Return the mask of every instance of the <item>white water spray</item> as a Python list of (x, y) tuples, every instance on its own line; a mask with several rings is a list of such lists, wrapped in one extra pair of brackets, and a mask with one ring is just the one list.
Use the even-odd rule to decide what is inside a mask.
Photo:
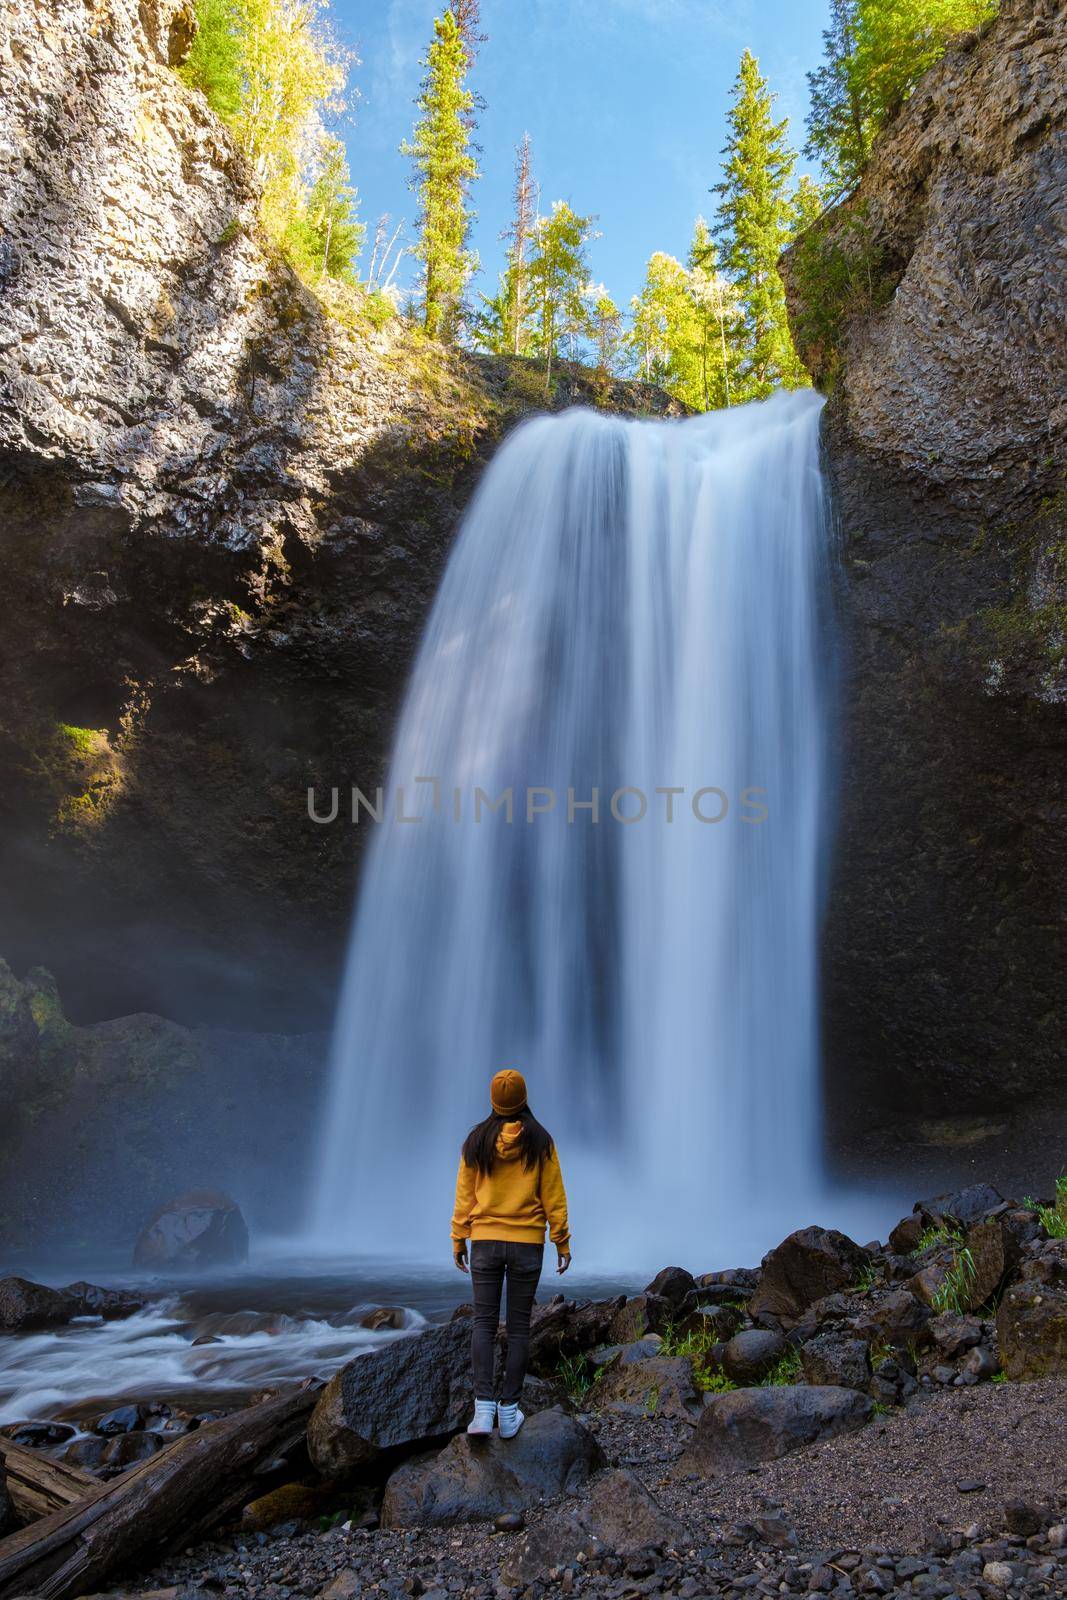
[[(580, 409), (524, 423), (499, 451), (467, 513), (425, 633), (402, 714), (380, 822), (366, 860), (336, 1032), (313, 1230), (323, 1249), (443, 1257), (459, 1143), (487, 1108), (487, 1078), (505, 1064), (527, 1074), (533, 1109), (556, 1136), (571, 1196), (575, 1246), (586, 1261), (662, 1264), (669, 1256), (700, 1270), (757, 1254), (790, 1228), (807, 1222), (819, 1179), (817, 944), (827, 793), (826, 523), (818, 464), (819, 399), (806, 391), (682, 422), (623, 421)], [(514, 812), (474, 815), (476, 789), (493, 802), (510, 789)], [(580, 806), (598, 790), (599, 816)]]

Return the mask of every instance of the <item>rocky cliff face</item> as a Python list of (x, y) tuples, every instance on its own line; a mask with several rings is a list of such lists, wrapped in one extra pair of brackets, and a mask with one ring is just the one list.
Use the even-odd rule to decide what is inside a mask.
[(985, 36), (964, 42), (931, 71), (880, 142), (858, 190), (805, 237), (785, 258), (791, 315), (805, 358), (832, 390), (825, 414), (825, 444), (840, 526), (839, 598), (843, 632), (840, 831), (827, 936), (827, 1048), (832, 1071), (861, 1115), (886, 1104), (927, 1116), (947, 1110), (1004, 1109), (1016, 1096), (1062, 1086), (1062, 1043), (1067, 1026), (1065, 778), (1067, 682), (1067, 549), (1063, 471), (1065, 339), (1063, 245), (1065, 230), (1065, 10), (1060, 0), (1008, 0)]
[(41, 967), (19, 982), (0, 959), (0, 1233), (5, 1251), (44, 1252), (57, 1263), (72, 1263), (91, 1250), (115, 1250), (125, 1262), (137, 1236), (156, 1207), (189, 1188), (226, 1189), (237, 1195), (258, 1244), (266, 1233), (291, 1234), (300, 1228), (314, 1151), (325, 1035), (288, 1035), (186, 1027), (155, 1015), (137, 1014), (80, 1026), (69, 1023), (53, 978)]
[[(6, 691), (0, 710), (0, 948), (20, 970), (40, 960), (55, 970), (72, 1013), (85, 1019), (148, 1009), (188, 1020), (292, 1028), (325, 1023), (350, 907), (357, 840), (351, 827), (318, 828), (307, 819), (307, 787), (380, 780), (392, 718), (458, 517), (481, 468), (508, 425), (544, 403), (538, 374), (525, 365), (449, 354), (359, 294), (311, 294), (257, 232), (255, 183), (223, 127), (172, 70), (189, 45), (192, 16), (179, 0), (11, 0), (0, 22), (0, 562), (0, 666)], [(581, 400), (636, 412), (669, 408), (660, 392), (565, 372), (551, 404)]]

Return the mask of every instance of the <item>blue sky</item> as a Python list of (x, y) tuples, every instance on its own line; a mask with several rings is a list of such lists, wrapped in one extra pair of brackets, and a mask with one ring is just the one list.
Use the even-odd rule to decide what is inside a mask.
[[(795, 146), (803, 144), (807, 94), (804, 72), (818, 63), (828, 0), (482, 0), (483, 31), (488, 34), (471, 81), (487, 102), (480, 129), (482, 177), (474, 187), (473, 202), (479, 214), (472, 237), (483, 264), (478, 286), (492, 293), (503, 258), (498, 236), (510, 217), (515, 143), (529, 130), (543, 207), (562, 197), (583, 213), (597, 213), (600, 236), (589, 250), (592, 273), (624, 308), (641, 286), (646, 259), (657, 248), (684, 257), (695, 215), (712, 210), (729, 92), (743, 48), (752, 49), (778, 97), (776, 111), (789, 117)], [(380, 212), (407, 219), (409, 238), (414, 239), (415, 198), (406, 187), (409, 164), (397, 153), (401, 139), (410, 132), (420, 75), (419, 61), (445, 0), (333, 0), (331, 15), (338, 34), (362, 59), (352, 78), (360, 97), (343, 133), (369, 233)], [(397, 280), (411, 283), (416, 264), (408, 258)]]

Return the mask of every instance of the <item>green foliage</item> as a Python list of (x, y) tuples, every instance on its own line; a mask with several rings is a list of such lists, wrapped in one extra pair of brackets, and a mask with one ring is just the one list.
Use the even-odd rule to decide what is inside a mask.
[(866, 316), (889, 302), (899, 274), (874, 238), (865, 204), (855, 204), (849, 210), (808, 226), (797, 241), (792, 260), (798, 299), (794, 318), (798, 339), (819, 382), (832, 383), (840, 358), (840, 349), (847, 321), (856, 314)]
[(536, 320), (532, 343), (534, 351), (544, 361), (546, 390), (550, 386), (552, 364), (562, 345), (592, 332), (592, 319), (586, 295), (589, 274), (586, 247), (593, 234), (591, 217), (578, 215), (565, 201), (556, 200), (549, 217), (537, 217), (533, 232), (533, 249), (528, 268), (528, 280), (531, 312)]
[(664, 386), (671, 394), (698, 411), (730, 405), (737, 380), (739, 354), (736, 337), (739, 324), (739, 303), (735, 288), (719, 270), (717, 252), (704, 218), (697, 219), (687, 265), (660, 251), (650, 257), (641, 294), (632, 300), (632, 344), (641, 376)]
[(738, 1387), (724, 1372), (711, 1370), (705, 1367), (699, 1367), (694, 1370), (694, 1383), (696, 1388), (702, 1392), (715, 1393), (725, 1393), (734, 1391)]
[(801, 1376), (802, 1364), (799, 1350), (790, 1346), (760, 1383), (762, 1387), (785, 1386), (795, 1383)]
[(620, 311), (602, 286), (593, 298), (591, 313), (591, 334), (597, 371), (601, 376), (618, 375), (622, 358), (627, 342)]
[(923, 1254), (929, 1250), (943, 1244), (959, 1245), (962, 1241), (964, 1234), (957, 1228), (944, 1223), (924, 1230), (911, 1254), (913, 1258)]
[(70, 746), (75, 753), (86, 755), (93, 751), (101, 734), (96, 730), (60, 723), (56, 723), (56, 731), (58, 736)]
[(709, 1327), (695, 1327), (683, 1333), (672, 1323), (668, 1323), (661, 1337), (661, 1350), (664, 1355), (688, 1358), (692, 1362), (694, 1386), (700, 1391), (716, 1393), (733, 1391), (737, 1386), (725, 1374), (710, 1364), (710, 1358), (713, 1347), (717, 1341), (713, 1330)]
[(244, 84), (244, 57), (241, 0), (197, 0), (196, 9), (197, 28), (188, 57), (179, 69), (179, 75), (188, 86), (201, 91), (217, 114), (227, 122), (235, 121), (241, 106)]
[(958, 1247), (954, 1252), (953, 1261), (944, 1279), (935, 1292), (932, 1299), (932, 1307), (937, 1313), (950, 1312), (960, 1313), (967, 1309), (970, 1300), (971, 1290), (977, 1276), (977, 1272), (971, 1251), (965, 1247)]
[(910, 96), (922, 75), (938, 60), (951, 40), (983, 28), (996, 13), (999, 0), (831, 0), (831, 24), (824, 34), (824, 64), (807, 76), (811, 98), (806, 153), (821, 163), (827, 181), (828, 198), (836, 199), (853, 188), (868, 160), (874, 138)]
[(995, 1384), (1003, 1384), (1009, 1382), (1008, 1375), (1002, 1370), (994, 1374), (990, 1381)]
[(851, 1292), (863, 1294), (880, 1285), (883, 1280), (881, 1270), (873, 1263), (872, 1263), (863, 1270), (855, 1283), (851, 1287)]
[(1057, 1177), (1055, 1188), (1055, 1200), (1051, 1206), (1042, 1205), (1028, 1199), (1024, 1203), (1030, 1208), (1036, 1210), (1040, 1221), (1047, 1234), (1053, 1238), (1067, 1238), (1067, 1173)]
[(321, 143), (316, 176), (303, 206), (293, 219), (287, 231), (286, 240), (291, 258), (303, 267), (309, 276), (326, 277), (355, 284), (354, 262), (362, 247), (366, 229), (357, 219), (358, 198), (349, 181), (349, 171), (343, 145), (336, 139), (324, 137)]
[[(363, 237), (343, 146), (324, 132), (323, 116), (341, 111), (351, 57), (337, 45), (325, 20), (326, 0), (196, 0), (198, 28), (187, 62), (179, 69), (184, 81), (204, 94), (217, 114), (226, 122), (261, 183), (260, 221), (298, 270), (310, 278), (330, 277), (350, 282)], [(225, 245), (236, 237), (242, 224), (235, 217), (215, 243)]]
[(668, 1322), (661, 1336), (660, 1348), (663, 1355), (670, 1357), (687, 1357), (695, 1360), (706, 1356), (715, 1342), (715, 1337), (710, 1329), (697, 1327), (691, 1329), (684, 1333), (672, 1323)]
[(795, 228), (795, 202), (789, 187), (796, 157), (787, 140), (788, 120), (773, 121), (773, 98), (752, 54), (745, 50), (732, 93), (723, 176), (715, 191), (719, 196), (716, 231), (723, 265), (737, 290), (738, 306), (729, 334), (740, 350), (737, 400), (762, 398), (778, 387), (795, 388), (809, 381), (794, 349), (786, 314), (784, 290), (777, 263)]
[(581, 1401), (587, 1396), (600, 1375), (602, 1368), (593, 1368), (587, 1357), (581, 1354), (562, 1356), (557, 1365), (555, 1375), (569, 1397), (576, 1401)]
[(216, 247), (225, 247), (236, 239), (243, 231), (242, 224), (239, 218), (233, 217), (225, 226), (215, 242)]
[(823, 32), (824, 64), (807, 75), (811, 103), (807, 120), (808, 137), (804, 154), (820, 163), (825, 179), (828, 200), (835, 200), (853, 188), (868, 160), (875, 130), (855, 67), (856, 0), (831, 0), (831, 26)]
[(503, 354), (512, 352), (513, 343), (514, 299), (509, 273), (502, 274), (499, 279), (499, 290), (495, 296), (479, 295), (481, 307), (474, 312), (470, 320), (471, 337), (476, 346), (492, 354)]
[(418, 105), (420, 115), (411, 140), (403, 143), (400, 151), (414, 163), (411, 185), (419, 200), (419, 240), (414, 252), (422, 263), (420, 291), (423, 328), (432, 337), (454, 342), (462, 325), (466, 284), (477, 266), (477, 258), (467, 247), (472, 214), (468, 204), (469, 188), (479, 174), (470, 146), (474, 97), (464, 84), (470, 58), (454, 14), (448, 11), (434, 21), (434, 37), (423, 60), (424, 73)]

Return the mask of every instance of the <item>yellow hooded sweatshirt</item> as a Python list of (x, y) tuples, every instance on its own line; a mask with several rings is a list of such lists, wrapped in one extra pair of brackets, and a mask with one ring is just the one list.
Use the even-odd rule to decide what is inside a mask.
[(543, 1243), (546, 1225), (550, 1228), (550, 1239), (561, 1253), (569, 1253), (570, 1245), (566, 1195), (555, 1147), (534, 1169), (524, 1168), (519, 1151), (520, 1121), (505, 1122), (497, 1139), (498, 1159), (490, 1175), (481, 1174), (477, 1168), (460, 1159), (451, 1232), (454, 1251), (468, 1239)]

